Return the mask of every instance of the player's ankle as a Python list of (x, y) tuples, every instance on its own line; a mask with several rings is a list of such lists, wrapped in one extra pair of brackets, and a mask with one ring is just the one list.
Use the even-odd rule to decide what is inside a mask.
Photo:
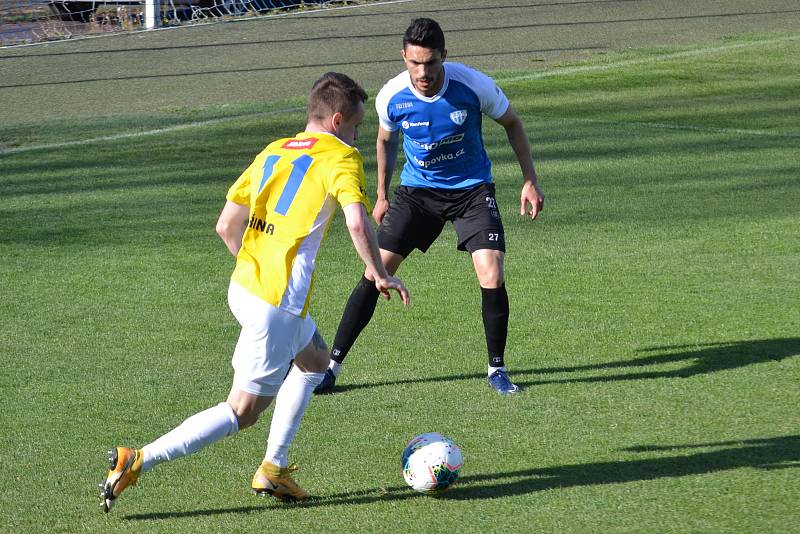
[(334, 376), (338, 377), (340, 370), (342, 364), (334, 360), (331, 360), (329, 365), (328, 368), (333, 372)]
[(490, 376), (495, 372), (499, 370), (504, 372), (508, 372), (505, 365), (498, 367), (494, 367), (490, 365), (488, 367), (488, 375)]

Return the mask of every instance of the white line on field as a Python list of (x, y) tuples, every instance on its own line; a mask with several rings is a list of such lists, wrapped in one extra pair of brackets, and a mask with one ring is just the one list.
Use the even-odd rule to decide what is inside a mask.
[[(680, 52), (629, 60), (603, 65), (596, 65), (569, 67), (506, 78), (495, 78), (499, 84), (543, 78), (553, 76), (587, 72), (611, 70), (639, 64), (654, 63), (674, 59), (747, 47), (784, 42), (800, 39), (800, 36), (788, 36), (783, 38), (697, 49)], [(155, 135), (199, 127), (211, 126), (235, 120), (303, 111), (306, 108), (294, 107), (247, 115), (241, 115), (187, 123), (164, 128), (65, 142), (4, 149), (0, 149), (0, 156), (10, 154), (39, 150), (48, 150)], [(623, 123), (656, 128), (750, 135), (786, 137), (800, 137), (797, 135), (750, 129), (702, 127), (697, 126), (659, 123), (617, 121)]]
[(114, 135), (56, 143), (9, 148), (0, 150), (0, 156), (2, 155), (32, 151), (56, 149), (125, 139), (156, 135), (199, 127), (212, 126), (236, 120), (263, 117), (274, 115), (280, 115), (305, 111), (306, 107), (293, 107), (264, 112), (226, 117), (180, 124), (168, 127), (137, 132), (123, 133)]

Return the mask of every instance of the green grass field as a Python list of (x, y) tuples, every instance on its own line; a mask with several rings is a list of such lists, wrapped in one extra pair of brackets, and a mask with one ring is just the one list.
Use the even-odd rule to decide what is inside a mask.
[[(185, 459), (160, 466), (124, 495), (110, 515), (102, 514), (95, 485), (104, 477), (105, 451), (116, 444), (144, 445), (194, 413), (224, 399), (231, 382), (230, 358), (238, 328), (224, 301), (232, 260), (212, 230), (227, 187), (268, 139), (303, 129), (304, 115), (299, 100), (180, 108), (169, 112), (64, 119), (57, 116), (0, 125), (0, 316), (0, 389), (4, 408), (0, 417), (0, 531), (415, 532), (798, 532), (800, 523), (800, 207), (800, 35), (773, 32), (678, 46), (629, 50), (537, 70), (521, 69), (493, 72), (527, 125), (547, 199), (542, 218), (533, 223), (517, 216), (519, 173), (500, 126), (484, 125), (508, 238), (507, 278), (512, 310), (507, 362), (524, 395), (502, 399), (486, 386), (479, 291), (467, 256), (457, 251), (450, 226), (426, 255), (412, 255), (399, 273), (412, 291), (412, 307), (383, 302), (347, 362), (337, 395), (313, 398), (291, 456), (302, 468), (295, 478), (315, 496), (310, 502), (289, 506), (250, 495), (248, 482), (262, 455), (269, 412), (258, 426)], [(436, 430), (452, 436), (464, 451), (465, 465), (459, 485), (440, 499), (420, 496), (405, 487), (399, 467), (401, 449), (414, 434)], [(329, 342), (360, 268), (339, 215), (321, 254), (312, 313)], [(369, 111), (360, 143), (373, 181), (375, 112)], [(110, 138), (102, 141), (60, 145), (70, 139)]]

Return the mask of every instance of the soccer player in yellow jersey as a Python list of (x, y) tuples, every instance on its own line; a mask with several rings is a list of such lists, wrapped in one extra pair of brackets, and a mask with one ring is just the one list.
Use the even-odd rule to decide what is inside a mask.
[(108, 512), (121, 492), (138, 481), (139, 475), (162, 462), (185, 456), (254, 424), (262, 411), (276, 399), (264, 460), (252, 478), (252, 490), (284, 500), (302, 500), (310, 496), (290, 476), (297, 467), (288, 463), (288, 449), (295, 436), (312, 392), (322, 379), (329, 362), (329, 352), (308, 311), (316, 255), (338, 203), (342, 206), (351, 238), (368, 271), (374, 274), (375, 288), (388, 299), (391, 291), (397, 291), (404, 304), (408, 304), (409, 294), (400, 280), (388, 274), (381, 261), (376, 236), (369, 219), (362, 157), (353, 145), (363, 116), (367, 93), (355, 82), (343, 74), (327, 73), (314, 83), (308, 100), (308, 120), (305, 130), (292, 138), (276, 140), (261, 152), (230, 189), (215, 229), (236, 259), (228, 294), (229, 305), (242, 329), (231, 361), (234, 369), (233, 385), (226, 401), (190, 417), (173, 430), (140, 449), (117, 446), (110, 454), (111, 467), (104, 483), (100, 484), (104, 510)]

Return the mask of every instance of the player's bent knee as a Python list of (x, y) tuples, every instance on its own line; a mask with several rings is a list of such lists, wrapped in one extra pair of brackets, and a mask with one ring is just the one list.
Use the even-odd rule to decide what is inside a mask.
[(236, 417), (238, 429), (241, 430), (253, 425), (259, 420), (260, 415), (270, 404), (275, 396), (260, 396), (254, 395), (233, 389), (227, 401)]
[(238, 426), (239, 429), (242, 430), (252, 426), (256, 424), (258, 420), (259, 416), (255, 415), (256, 416), (237, 416)]
[(498, 288), (503, 285), (504, 281), (503, 273), (501, 272), (492, 273), (488, 273), (483, 276), (479, 275), (479, 282), (480, 286), (484, 288), (491, 289)]
[(247, 428), (254, 425), (258, 420), (261, 412), (251, 407), (244, 406), (246, 407), (234, 407), (234, 412), (236, 416), (239, 430)]
[(476, 265), (476, 273), (480, 286), (484, 288), (497, 288), (503, 285), (504, 281), (504, 273), (501, 266), (480, 266)]
[(316, 349), (312, 351), (303, 351), (303, 357), (298, 356), (295, 360), (295, 364), (302, 372), (323, 373), (328, 368), (330, 361), (330, 356), (328, 351), (326, 351)]
[(330, 353), (323, 341), (320, 345), (319, 341), (312, 340), (295, 358), (294, 363), (301, 371), (305, 372), (320, 373), (324, 373), (330, 362)]
[(491, 250), (480, 250), (473, 253), (472, 257), (475, 270), (480, 286), (484, 288), (497, 288), (503, 285), (504, 281), (504, 256), (502, 252)]

